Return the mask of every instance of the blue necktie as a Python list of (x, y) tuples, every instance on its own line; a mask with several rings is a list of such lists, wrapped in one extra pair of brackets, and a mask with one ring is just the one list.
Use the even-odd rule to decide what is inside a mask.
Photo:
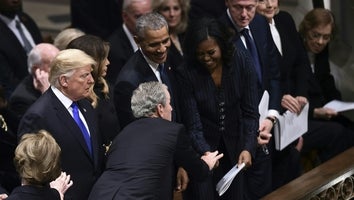
[(26, 52), (29, 53), (31, 51), (32, 47), (32, 46), (25, 35), (21, 26), (20, 21), (16, 20), (15, 23), (16, 23), (16, 27), (18, 30), (20, 34), (20, 36), (24, 44), (24, 46), (23, 46)]
[(73, 111), (73, 117), (75, 121), (79, 127), (83, 135), (84, 139), (89, 151), (91, 156), (92, 156), (92, 148), (90, 136), (87, 129), (86, 128), (83, 122), (79, 116), (79, 111), (78, 106), (76, 102), (73, 102), (71, 106)]
[(250, 36), (249, 34), (249, 30), (246, 28), (244, 28), (240, 33), (245, 37), (245, 41), (246, 41), (247, 48), (251, 55), (255, 65), (255, 69), (259, 80), (262, 82), (262, 69), (260, 64), (259, 57), (258, 55), (256, 46), (253, 40)]

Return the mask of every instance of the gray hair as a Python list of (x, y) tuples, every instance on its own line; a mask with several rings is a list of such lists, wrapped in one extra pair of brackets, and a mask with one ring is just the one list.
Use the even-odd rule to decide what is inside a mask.
[(147, 2), (151, 4), (151, 1), (153, 0), (125, 0), (123, 1), (122, 10), (125, 11), (129, 11), (128, 8), (129, 7), (134, 3), (137, 2)]
[(93, 58), (88, 55), (84, 52), (80, 50), (76, 49), (67, 49), (59, 52), (59, 53), (56, 57), (52, 62), (51, 65), (51, 69), (49, 75), (49, 80), (50, 84), (56, 87), (60, 87), (59, 80), (60, 75), (65, 75), (69, 77), (73, 75), (76, 69), (78, 69), (84, 67), (88, 65), (94, 66), (96, 63), (93, 59)]
[(154, 114), (156, 113), (158, 104), (162, 104), (164, 106), (166, 105), (166, 101), (167, 97), (166, 96), (167, 86), (162, 83), (153, 81), (149, 82), (141, 83), (138, 88), (133, 91), (133, 94), (131, 100), (131, 107), (134, 117), (138, 118), (143, 117), (150, 117)]
[(59, 49), (53, 45), (49, 43), (41, 43), (37, 45), (29, 52), (28, 56), (27, 61), (28, 70), (29, 74), (32, 74), (32, 70), (34, 66), (41, 68), (42, 64), (46, 63), (49, 64), (59, 52)]
[(139, 37), (144, 38), (146, 30), (159, 30), (163, 28), (163, 27), (167, 27), (167, 31), (168, 29), (168, 24), (164, 17), (156, 12), (151, 12), (153, 13), (148, 13), (143, 15), (137, 19), (136, 24), (136, 35)]

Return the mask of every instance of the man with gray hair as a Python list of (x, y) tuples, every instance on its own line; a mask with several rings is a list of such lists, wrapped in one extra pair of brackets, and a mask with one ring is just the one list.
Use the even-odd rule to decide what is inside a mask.
[(122, 14), (123, 24), (108, 37), (108, 41), (111, 47), (108, 58), (110, 62), (110, 67), (108, 68), (107, 75), (106, 79), (112, 84), (114, 84), (120, 71), (124, 65), (133, 54), (138, 50), (138, 46), (134, 40), (134, 36), (136, 33), (136, 20), (141, 16), (152, 11), (151, 4), (152, 0), (123, 0), (122, 7)]
[(167, 63), (165, 63), (167, 58), (168, 50), (171, 44), (168, 29), (168, 25), (164, 17), (157, 13), (154, 12), (143, 15), (137, 20), (136, 27), (136, 34), (134, 38), (139, 47), (139, 48), (123, 67), (118, 76), (114, 89), (114, 103), (116, 107), (119, 120), (122, 127), (123, 127), (135, 120), (135, 118), (132, 113), (130, 102), (133, 90), (137, 88), (140, 83), (152, 81), (157, 81), (165, 83), (168, 87), (171, 97), (171, 104), (174, 108), (172, 121), (178, 121), (175, 110), (178, 110), (177, 101), (177, 90), (172, 66)]
[(29, 74), (22, 80), (11, 95), (9, 100), (9, 104), (10, 108), (17, 116), (19, 120), (30, 106), (48, 89), (50, 85), (48, 79), (50, 67), (51, 62), (60, 51), (53, 45), (48, 43), (41, 43), (37, 45), (29, 52), (27, 61), (28, 65), (28, 70)]
[(51, 133), (59, 145), (62, 151), (61, 160), (62, 170), (70, 174), (74, 184), (66, 193), (65, 199), (86, 200), (93, 185), (103, 170), (103, 161), (104, 151), (98, 129), (96, 114), (87, 97), (90, 95), (94, 82), (91, 73), (96, 62), (88, 55), (82, 51), (77, 49), (68, 49), (60, 51), (51, 64), (51, 68), (49, 75), (50, 88), (40, 96), (37, 100), (27, 111), (22, 118), (18, 130), (18, 139), (24, 134), (30, 132), (35, 132), (41, 129), (46, 130)]
[(170, 104), (170, 96), (166, 85), (158, 82), (146, 82), (141, 84), (133, 93), (131, 100), (131, 108), (135, 117), (139, 118), (126, 126), (113, 142), (108, 153), (107, 163), (105, 171), (95, 184), (89, 198), (90, 199), (162, 199), (167, 200), (172, 199), (173, 189), (174, 163), (185, 168), (190, 175), (198, 179), (206, 178), (208, 174), (214, 168), (218, 161), (223, 155), (216, 151), (204, 156), (198, 156), (191, 146), (183, 125), (171, 122), (171, 116), (172, 108)]

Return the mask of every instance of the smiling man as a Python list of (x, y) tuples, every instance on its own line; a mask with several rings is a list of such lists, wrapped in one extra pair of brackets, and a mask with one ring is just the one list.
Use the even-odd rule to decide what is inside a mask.
[(135, 120), (135, 118), (132, 113), (130, 100), (132, 95), (133, 90), (137, 88), (140, 83), (152, 81), (158, 81), (166, 84), (171, 95), (171, 104), (173, 108), (172, 121), (176, 121), (177, 117), (178, 109), (176, 97), (177, 88), (176, 87), (174, 73), (173, 74), (174, 67), (169, 65), (166, 61), (167, 59), (168, 50), (171, 44), (168, 28), (168, 25), (164, 17), (156, 13), (149, 13), (141, 16), (136, 23), (136, 34), (134, 38), (139, 47), (139, 48), (123, 67), (118, 76), (114, 89), (114, 101), (121, 126), (123, 127)]

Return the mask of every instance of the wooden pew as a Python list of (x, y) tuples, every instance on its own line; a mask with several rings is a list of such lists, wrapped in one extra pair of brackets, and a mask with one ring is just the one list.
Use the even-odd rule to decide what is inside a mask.
[(354, 147), (353, 147), (331, 159), (306, 173), (262, 198), (262, 200), (310, 200), (342, 200), (354, 198)]

